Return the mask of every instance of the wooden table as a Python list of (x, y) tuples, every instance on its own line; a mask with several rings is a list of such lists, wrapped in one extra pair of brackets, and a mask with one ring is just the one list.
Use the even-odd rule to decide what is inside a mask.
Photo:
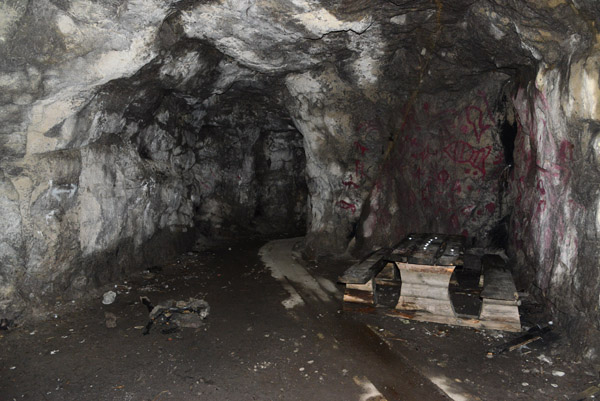
[[(350, 267), (338, 281), (346, 285), (344, 296), (344, 310), (353, 310), (372, 313), (382, 312), (388, 315), (407, 319), (488, 329), (515, 331), (521, 331), (518, 294), (510, 271), (498, 255), (485, 255), (482, 259), (483, 271), (480, 277), (481, 310), (475, 315), (456, 313), (450, 297), (449, 286), (455, 267), (463, 264), (463, 255), (465, 248), (465, 238), (461, 236), (425, 233), (427, 234), (410, 234), (392, 249), (382, 248)], [(378, 301), (377, 285), (391, 285), (400, 286), (400, 294), (395, 308), (381, 308)], [(393, 271), (393, 275), (389, 275), (388, 269)], [(381, 277), (385, 273), (386, 279)]]
[(395, 263), (400, 272), (402, 282), (401, 293), (396, 308), (398, 310), (418, 312), (424, 312), (441, 317), (448, 317), (454, 319), (456, 315), (449, 294), (449, 288), (450, 280), (456, 265), (461, 265), (465, 244), (465, 238), (461, 236), (441, 234), (410, 234), (388, 255), (386, 259)]

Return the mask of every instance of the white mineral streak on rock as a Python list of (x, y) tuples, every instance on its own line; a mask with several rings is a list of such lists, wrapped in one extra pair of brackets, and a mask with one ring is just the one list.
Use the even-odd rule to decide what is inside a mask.
[(371, 26), (369, 30), (360, 35), (350, 35), (351, 39), (348, 48), (357, 52), (359, 56), (353, 63), (353, 69), (356, 76), (359, 86), (363, 87), (369, 85), (374, 85), (377, 81), (379, 73), (379, 59), (385, 54), (384, 50), (387, 42), (380, 36), (380, 30), (378, 26)]
[(404, 25), (407, 21), (407, 14), (402, 14), (392, 17), (390, 20), (391, 23), (399, 25)]
[(364, 31), (371, 23), (371, 18), (365, 18), (359, 21), (344, 21), (340, 20), (328, 11), (313, 2), (302, 0), (292, 0), (291, 3), (303, 11), (294, 17), (311, 33), (320, 37), (328, 32), (341, 31), (353, 31), (359, 33)]
[(599, 80), (600, 56), (594, 54), (594, 56), (584, 59), (572, 64), (570, 69), (569, 86), (569, 94), (568, 101), (565, 107), (568, 117), (576, 117), (584, 119), (600, 119), (600, 104), (599, 100), (600, 96)]
[[(46, 72), (43, 79), (47, 95), (33, 104), (30, 114), (27, 130), (27, 154), (33, 154), (54, 151), (58, 142), (57, 138), (49, 138), (42, 135), (51, 128), (77, 112), (91, 98), (94, 88), (114, 79), (131, 76), (155, 56), (152, 45), (158, 28), (165, 17), (170, 3), (155, 0), (151, 1), (129, 1), (116, 24), (112, 19), (111, 11), (103, 8), (100, 4), (84, 1), (76, 1), (71, 4), (68, 15), (59, 16), (57, 22), (58, 27), (64, 34), (75, 35), (77, 43), (69, 45), (76, 50), (79, 45), (83, 54), (60, 65), (60, 68)], [(98, 38), (107, 38), (106, 42)]]
[(283, 69), (292, 64), (296, 67), (314, 64), (315, 60), (307, 54), (286, 51), (289, 47), (294, 45), (301, 36), (299, 32), (294, 31), (291, 24), (287, 24), (285, 20), (280, 23), (274, 21), (272, 13), (280, 14), (278, 10), (289, 8), (289, 4), (269, 1), (259, 3), (247, 2), (226, 1), (218, 4), (203, 4), (183, 14), (182, 18), (185, 34), (189, 37), (206, 39), (214, 43), (219, 50), (243, 65), (262, 72), (270, 72)]
[(492, 22), (491, 21), (489, 26), (490, 28), (490, 32), (495, 39), (498, 40), (502, 39), (505, 35), (505, 33), (501, 30)]
[(27, 6), (27, 2), (21, 2), (21, 4), (14, 2), (17, 4), (10, 5), (6, 2), (0, 2), (0, 42), (4, 42), (7, 40), (7, 36), (17, 23), (20, 17), (24, 12)]
[(324, 95), (320, 82), (308, 73), (289, 75), (286, 80), (286, 86), (292, 95), (296, 99), (300, 118), (294, 118), (295, 124), (298, 129), (303, 135), (306, 160), (306, 172), (309, 179), (309, 191), (311, 192), (310, 205), (309, 225), (311, 230), (316, 231), (323, 229), (326, 223), (324, 218), (328, 206), (332, 201), (330, 191), (326, 190), (330, 187), (328, 175), (322, 173), (327, 169), (323, 164), (319, 153), (325, 142), (322, 127), (323, 123), (318, 116), (314, 116), (309, 103), (320, 101)]

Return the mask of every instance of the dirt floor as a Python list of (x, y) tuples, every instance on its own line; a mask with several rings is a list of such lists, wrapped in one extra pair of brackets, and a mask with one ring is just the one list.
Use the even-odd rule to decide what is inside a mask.
[[(490, 358), (487, 351), (521, 335), (416, 322), (379, 315), (342, 312), (342, 286), (334, 283), (352, 261), (328, 260), (302, 265), (292, 258), (292, 249), (297, 240), (281, 240), (268, 243), (253, 241), (217, 246), (184, 254), (170, 264), (157, 266), (105, 288), (117, 292), (115, 303), (104, 305), (101, 296), (73, 303), (58, 300), (48, 320), (29, 323), (0, 332), (0, 400), (357, 400), (504, 400), (509, 399), (566, 400), (600, 381), (596, 372), (583, 364), (568, 359), (568, 341), (553, 331), (543, 339)], [(148, 310), (139, 300), (144, 295), (155, 304), (168, 300), (205, 299), (210, 306), (210, 313), (200, 328), (185, 328), (164, 334), (161, 326), (152, 327), (147, 335), (141, 334), (148, 321)], [(526, 329), (543, 318), (534, 304), (525, 303), (523, 321)], [(115, 318), (117, 327), (107, 327)]]

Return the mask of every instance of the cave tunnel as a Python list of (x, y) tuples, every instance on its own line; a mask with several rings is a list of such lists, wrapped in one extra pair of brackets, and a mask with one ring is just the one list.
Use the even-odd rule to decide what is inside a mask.
[[(0, 303), (1, 387), (10, 399), (303, 399), (369, 399), (369, 388), (386, 399), (446, 399), (455, 391), (440, 378), (447, 376), (482, 399), (553, 399), (577, 393), (598, 380), (600, 313), (599, 250), (599, 97), (598, 4), (592, 0), (479, 0), (211, 1), (7, 0), (0, 4)], [(331, 320), (327, 330), (314, 321), (289, 332), (283, 319), (302, 320), (307, 308), (336, 316), (341, 303), (340, 286), (333, 283), (344, 268), (382, 248), (391, 247), (410, 233), (425, 232), (461, 235), (470, 249), (502, 255), (528, 308), (521, 306), (524, 331), (541, 323), (522, 314), (533, 311), (550, 323), (558, 339), (547, 340), (554, 366), (539, 348), (512, 357), (522, 363), (532, 351), (539, 366), (524, 365), (514, 371), (535, 372), (535, 378), (513, 373), (504, 392), (498, 393), (498, 371), (511, 370), (483, 359), (480, 386), (439, 371), (450, 362), (416, 353), (415, 359), (423, 361), (407, 375), (410, 389), (400, 391), (392, 373), (376, 375), (377, 357), (367, 337), (351, 323)], [(176, 376), (159, 368), (120, 381), (104, 373), (94, 389), (83, 380), (95, 371), (68, 356), (67, 336), (93, 348), (85, 358), (106, 365), (109, 352), (98, 344), (107, 336), (107, 346), (118, 347), (123, 336), (147, 343), (138, 363), (159, 364), (149, 354), (167, 358), (198, 347), (191, 334), (149, 337), (125, 326), (126, 317), (141, 320), (144, 300), (182, 299), (183, 295), (208, 299), (213, 323), (193, 334), (213, 344), (200, 374), (194, 359), (180, 361), (189, 374)], [(214, 379), (231, 366), (222, 363), (215, 337), (228, 341), (227, 359), (244, 354), (247, 365), (233, 372), (234, 380)], [(323, 345), (328, 337), (356, 352), (355, 365), (370, 366), (369, 374), (341, 366), (340, 355)], [(282, 246), (293, 256), (282, 271), (269, 267), (279, 255)], [(18, 386), (31, 380), (28, 369), (42, 377), (39, 391)], [(264, 351), (289, 347), (290, 355), (307, 357), (300, 362)], [(108, 288), (117, 294), (115, 305), (99, 303)], [(281, 315), (280, 320), (257, 323), (262, 314)], [(136, 366), (131, 360), (118, 366), (116, 376)], [(178, 280), (159, 289), (151, 286), (170, 277)], [(416, 326), (430, 335), (445, 329)], [(66, 339), (61, 346), (37, 336)], [(174, 383), (164, 387), (152, 383), (167, 378)], [(109, 316), (122, 322), (109, 331)], [(38, 351), (41, 359), (53, 356), (32, 369)], [(334, 328), (350, 333), (340, 341)], [(318, 334), (313, 345), (297, 345)], [(135, 287), (135, 277), (152, 281)], [(80, 370), (80, 376), (69, 381), (69, 372)], [(170, 352), (165, 341), (181, 344)], [(306, 295), (298, 283), (316, 292)], [(468, 365), (468, 357), (450, 358)], [(339, 373), (339, 384), (326, 386)], [(270, 313), (261, 303), (271, 301)]]

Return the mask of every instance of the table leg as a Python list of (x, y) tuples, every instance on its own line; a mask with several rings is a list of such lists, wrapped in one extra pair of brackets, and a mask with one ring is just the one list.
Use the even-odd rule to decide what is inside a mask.
[(454, 270), (454, 266), (440, 266), (420, 265), (396, 262), (400, 271), (402, 283), (401, 292), (396, 309), (400, 310), (425, 311), (437, 315), (451, 316), (452, 317), (456, 316), (449, 294), (449, 285), (452, 274)]

